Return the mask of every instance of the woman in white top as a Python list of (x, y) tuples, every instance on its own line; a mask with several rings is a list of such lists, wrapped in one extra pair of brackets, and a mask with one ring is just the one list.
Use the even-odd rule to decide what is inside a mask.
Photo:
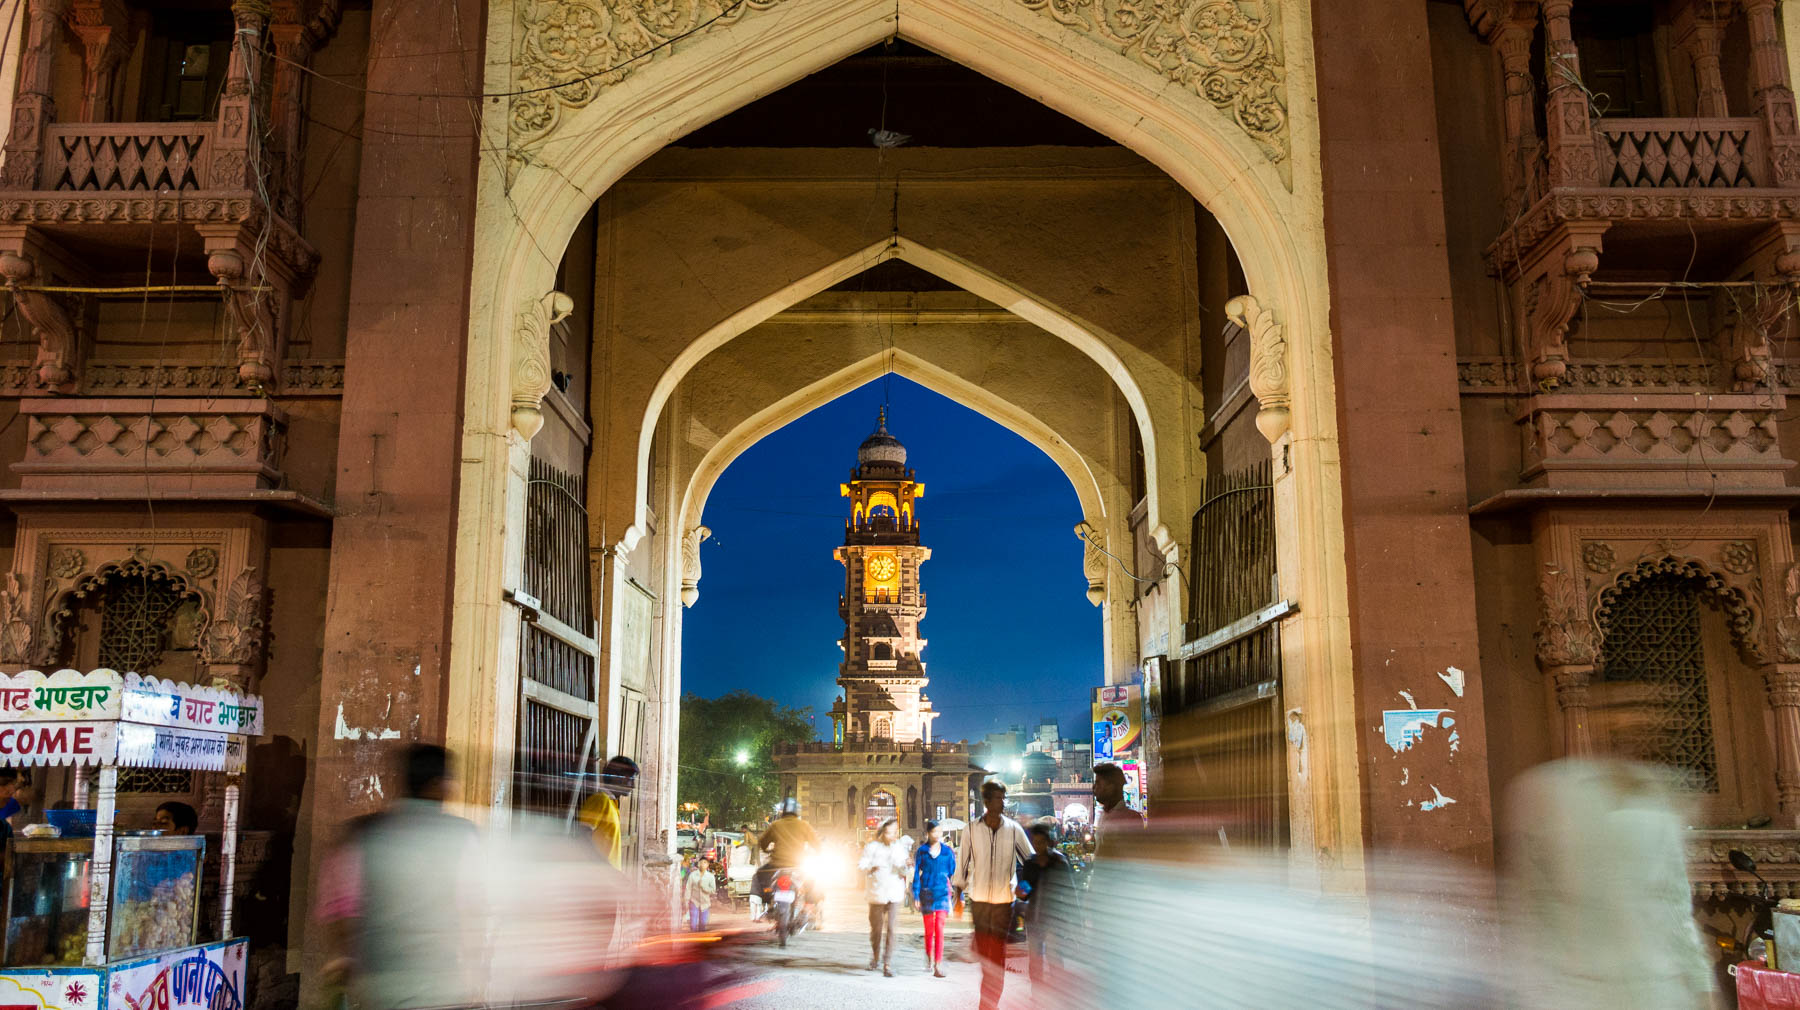
[(911, 863), (912, 839), (899, 836), (897, 821), (890, 818), (881, 823), (874, 839), (865, 847), (858, 865), (867, 875), (866, 893), (869, 906), (870, 937), (872, 953), (869, 969), (874, 970), (879, 963), (886, 977), (893, 977), (891, 964), (899, 907), (906, 893), (906, 875)]

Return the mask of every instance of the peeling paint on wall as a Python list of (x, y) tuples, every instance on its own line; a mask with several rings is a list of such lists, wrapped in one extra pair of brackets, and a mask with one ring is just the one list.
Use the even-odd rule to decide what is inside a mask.
[[(341, 702), (337, 708), (334, 736), (336, 740), (390, 740), (399, 739), (401, 734), (398, 730), (387, 728), (372, 730), (350, 727), (345, 718), (344, 707)], [(391, 710), (392, 699), (390, 695), (389, 706)], [(375, 786), (379, 789), (378, 781)]]
[(1427, 728), (1451, 728), (1454, 724), (1450, 709), (1414, 709), (1384, 710), (1382, 729), (1385, 741), (1396, 754), (1411, 748), (1419, 739)]
[(1432, 811), (1456, 803), (1455, 799), (1444, 795), (1436, 786), (1432, 784), (1431, 788), (1434, 795), (1434, 800), (1421, 802), (1419, 806), (1421, 811)]
[(1464, 695), (1466, 684), (1466, 673), (1455, 666), (1451, 666), (1438, 675), (1459, 699)]

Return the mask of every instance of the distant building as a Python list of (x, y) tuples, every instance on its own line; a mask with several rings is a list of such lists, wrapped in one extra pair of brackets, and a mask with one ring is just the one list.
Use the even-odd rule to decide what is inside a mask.
[(971, 792), (986, 773), (972, 762), (968, 744), (934, 742), (931, 727), (937, 715), (924, 691), (927, 684), (919, 626), (927, 611), (919, 570), (932, 552), (920, 543), (916, 503), (925, 490), (906, 466), (906, 449), (885, 427), (885, 408), (875, 430), (858, 449), (858, 465), (840, 491), (852, 503), (843, 543), (833, 554), (845, 567), (845, 585), (838, 607), (845, 624), (838, 684), (844, 693), (831, 710), (833, 741), (779, 749), (776, 755), (785, 795), (800, 799), (804, 815), (822, 830), (859, 834), (890, 816), (916, 836), (926, 819), (969, 816)]

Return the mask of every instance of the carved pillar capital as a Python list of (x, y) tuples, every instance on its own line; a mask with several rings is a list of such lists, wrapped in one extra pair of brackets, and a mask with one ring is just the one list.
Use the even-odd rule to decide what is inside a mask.
[(1593, 746), (1588, 725), (1589, 689), (1599, 651), (1598, 632), (1589, 610), (1586, 580), (1577, 572), (1550, 567), (1539, 581), (1540, 616), (1535, 636), (1537, 661), (1553, 684), (1562, 720), (1564, 754), (1569, 756), (1593, 753)]
[(1776, 16), (1776, 0), (1743, 0), (1751, 49), (1751, 84), (1755, 113), (1763, 119), (1767, 131), (1772, 183), (1784, 187), (1800, 185), (1800, 134), (1796, 128), (1796, 105), (1788, 68), (1785, 46)]
[(1720, 59), (1721, 46), (1726, 27), (1734, 12), (1728, 6), (1716, 10), (1701, 4), (1689, 3), (1680, 6), (1675, 19), (1676, 43), (1692, 60), (1697, 91), (1697, 115), (1704, 117), (1724, 117), (1728, 115)]
[(527, 301), (517, 316), (511, 351), (511, 419), (513, 427), (528, 441), (541, 429), (543, 421), (541, 411), (542, 400), (551, 386), (550, 328), (573, 312), (573, 300), (560, 291), (551, 291), (540, 298)]
[(249, 690), (254, 674), (262, 659), (267, 610), (266, 587), (255, 567), (246, 567), (227, 585), (222, 585), (213, 606), (213, 612), (199, 643), (199, 660), (206, 665), (209, 676), (239, 691)]
[(704, 525), (698, 525), (686, 531), (681, 541), (682, 579), (681, 598), (684, 606), (691, 607), (698, 599), (698, 585), (702, 572), (700, 545), (711, 536), (712, 531)]
[(1290, 426), (1290, 399), (1287, 345), (1282, 324), (1252, 295), (1234, 297), (1226, 303), (1224, 311), (1230, 320), (1245, 329), (1250, 339), (1249, 385), (1259, 404), (1256, 422), (1259, 431), (1272, 443), (1279, 440)]
[(1105, 598), (1105, 583), (1108, 560), (1104, 551), (1105, 535), (1101, 529), (1085, 519), (1073, 527), (1076, 537), (1082, 541), (1084, 549), (1083, 569), (1087, 584), (1086, 595), (1092, 605), (1101, 606)]

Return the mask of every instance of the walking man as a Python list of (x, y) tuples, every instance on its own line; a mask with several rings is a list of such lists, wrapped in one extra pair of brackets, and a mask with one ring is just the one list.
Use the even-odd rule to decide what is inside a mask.
[(962, 847), (957, 857), (955, 886), (964, 892), (971, 904), (976, 952), (982, 964), (981, 1010), (997, 1010), (1004, 986), (1007, 935), (1010, 931), (1018, 862), (1035, 856), (1035, 851), (1023, 827), (1003, 814), (1007, 788), (998, 781), (984, 782), (981, 791), (985, 814), (965, 831)]

